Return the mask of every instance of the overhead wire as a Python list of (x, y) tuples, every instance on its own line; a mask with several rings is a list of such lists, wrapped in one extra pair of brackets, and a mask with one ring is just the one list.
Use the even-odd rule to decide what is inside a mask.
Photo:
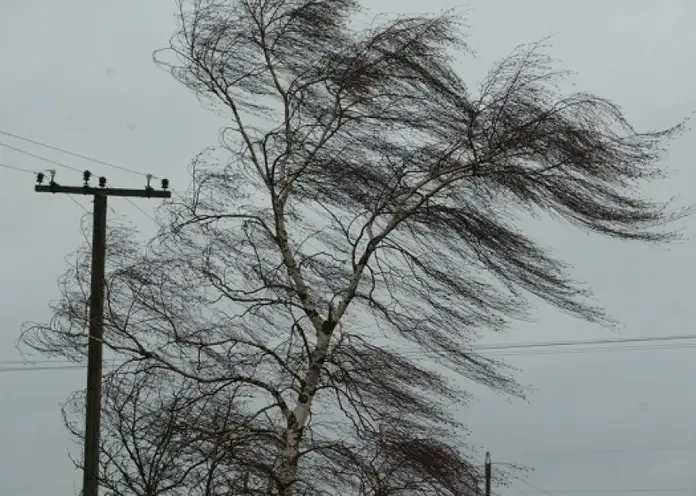
[(625, 338), (593, 339), (573, 341), (555, 341), (507, 344), (503, 343), (479, 346), (479, 350), (511, 349), (514, 348), (540, 348), (552, 346), (554, 347), (561, 346), (574, 346), (580, 344), (602, 344), (625, 343), (632, 343), (681, 340), (686, 339), (696, 339), (696, 334), (683, 334), (681, 335), (656, 336)]
[(89, 209), (82, 204), (75, 198), (74, 199), (73, 195), (66, 195), (69, 199), (87, 213), (89, 214), (91, 213)]
[[(596, 489), (592, 488), (586, 489), (568, 489), (564, 488), (558, 489), (547, 489), (541, 488), (531, 483), (525, 477), (513, 476), (514, 481), (522, 483), (528, 488), (539, 494), (550, 496), (558, 495), (587, 494), (609, 493), (613, 494), (636, 493), (646, 493), (653, 492), (657, 494), (662, 492), (693, 494), (694, 488), (652, 488), (622, 489)], [(509, 491), (517, 492), (529, 496), (521, 488), (509, 487)], [(692, 448), (696, 449), (696, 445)]]
[(43, 161), (61, 167), (77, 172), (82, 173), (83, 171), (75, 167), (41, 156), (17, 147), (0, 142), (0, 146), (14, 151)]
[[(486, 345), (473, 346), (468, 349), (473, 353), (481, 353), (488, 357), (528, 356), (533, 355), (588, 353), (626, 351), (661, 350), (672, 350), (696, 347), (696, 342), (676, 343), (680, 341), (696, 340), (696, 334), (684, 334), (682, 335), (656, 336), (649, 336), (634, 338), (592, 339), (569, 341), (556, 341)], [(409, 356), (443, 355), (447, 352), (425, 352), (420, 348), (407, 349), (393, 350)]]
[[(621, 346), (627, 343), (635, 342), (638, 338), (642, 343), (655, 342), (661, 342), (668, 339), (672, 340), (679, 339), (696, 339), (696, 335), (675, 335), (673, 336), (657, 336), (637, 338), (628, 338), (611, 340), (617, 351), (632, 351), (637, 348), (630, 346)], [(34, 370), (36, 366), (30, 364), (49, 364), (74, 363), (68, 360), (41, 359), (28, 361), (10, 360), (0, 361), (0, 372), (6, 371), (8, 367), (13, 369), (19, 366), (19, 370)], [(579, 348), (575, 351), (585, 351), (589, 353), (607, 350), (607, 343), (604, 348), (598, 350), (591, 348), (584, 350), (580, 349), (583, 347), (589, 347), (596, 343), (606, 343), (607, 340), (599, 339), (595, 340), (559, 341), (551, 341), (544, 343), (529, 343), (529, 345), (550, 347), (553, 346), (568, 346), (571, 342)], [(665, 344), (660, 347), (650, 348), (647, 347), (642, 349), (649, 350), (675, 349), (684, 347), (688, 348), (692, 348), (696, 347), (696, 343), (679, 346), (673, 344), (668, 347)], [(508, 347), (512, 349), (529, 348), (533, 346), (525, 346), (524, 343), (514, 343), (509, 345), (495, 345), (495, 350), (504, 350)], [(396, 350), (406, 356), (426, 356), (423, 350)], [(563, 349), (561, 350), (544, 350), (545, 354), (562, 353), (568, 350)], [(471, 349), (477, 352), (481, 350), (490, 349), (490, 346), (481, 346)], [(519, 354), (527, 354), (531, 355), (537, 352), (528, 350), (524, 352), (520, 351)], [(489, 352), (483, 355), (490, 356)]]
[[(36, 140), (2, 130), (0, 130), (0, 134), (23, 141), (48, 149), (88, 161), (103, 165), (108, 167), (127, 172), (142, 176), (146, 176), (146, 173), (144, 173), (109, 162), (85, 155), (52, 145)], [(152, 177), (156, 179), (162, 179), (153, 175)]]
[(157, 224), (157, 222), (153, 216), (147, 212), (135, 202), (133, 201), (129, 198), (125, 197), (124, 199), (132, 206), (139, 211), (151, 221), (155, 224)]
[(660, 452), (676, 452), (683, 451), (685, 452), (696, 451), (696, 444), (685, 444), (681, 445), (665, 445), (643, 446), (633, 446), (621, 448), (593, 448), (575, 447), (562, 450), (536, 451), (526, 451), (514, 454), (520, 457), (555, 457), (560, 456), (583, 455), (618, 454), (637, 453)]
[(696, 492), (696, 488), (671, 488), (643, 488), (621, 489), (605, 489), (601, 488), (593, 489), (562, 489), (550, 490), (544, 493), (545, 494), (565, 495), (584, 494), (620, 494), (643, 493), (651, 493), (658, 496), (661, 493), (671, 493), (688, 494), (692, 495)]
[(2, 163), (0, 163), (0, 167), (4, 168), (21, 172), (30, 173), (28, 174), (36, 175), (36, 172), (26, 169)]
[(120, 199), (124, 200), (141, 213), (147, 218), (154, 224), (157, 225), (157, 222), (150, 212), (149, 213), (141, 207), (129, 197), (118, 197), (118, 199)]
[(12, 372), (29, 371), (51, 371), (73, 369), (82, 369), (86, 367), (77, 363), (73, 365), (55, 365), (39, 366), (23, 367), (19, 366), (11, 367), (0, 367), (0, 373)]
[(610, 494), (650, 493), (656, 494), (668, 492), (671, 493), (694, 494), (696, 489), (692, 488), (643, 488), (621, 489), (567, 489), (563, 488), (559, 489), (543, 489), (531, 483), (523, 477), (516, 477), (515, 479), (534, 491), (548, 496), (557, 495), (590, 494), (601, 494), (605, 493)]
[(515, 478), (520, 482), (521, 482), (528, 487), (533, 490), (539, 493), (546, 495), (551, 496), (551, 492), (548, 491), (540, 488), (534, 485), (525, 479), (523, 478)]
[(696, 347), (696, 343), (686, 343), (677, 345), (676, 344), (668, 345), (664, 344), (633, 346), (632, 345), (619, 347), (613, 346), (607, 346), (594, 348), (590, 347), (586, 348), (585, 347), (558, 349), (532, 350), (504, 350), (483, 353), (488, 357), (506, 357), (529, 356), (552, 355), (582, 355), (590, 353), (638, 352), (639, 351), (655, 351), (659, 350), (672, 351), (694, 348)]
[(515, 488), (513, 491), (522, 495), (523, 496), (531, 496), (525, 491), (518, 487), (519, 488)]

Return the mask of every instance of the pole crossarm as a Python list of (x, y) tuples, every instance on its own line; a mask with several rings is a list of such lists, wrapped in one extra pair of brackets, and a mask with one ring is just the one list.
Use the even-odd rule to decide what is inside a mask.
[(44, 193), (57, 193), (87, 195), (114, 196), (125, 197), (158, 198), (171, 198), (171, 191), (150, 189), (139, 189), (106, 188), (95, 187), (73, 186), (47, 185), (35, 185), (35, 192)]

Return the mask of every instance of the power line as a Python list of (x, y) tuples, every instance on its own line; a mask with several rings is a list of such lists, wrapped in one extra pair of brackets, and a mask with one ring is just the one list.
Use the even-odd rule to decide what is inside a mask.
[(672, 493), (693, 494), (696, 492), (696, 488), (634, 488), (632, 489), (589, 489), (567, 490), (563, 489), (559, 490), (550, 490), (545, 493), (548, 494), (567, 495), (580, 494), (607, 494), (644, 493), (651, 493), (656, 494), (668, 492)]
[[(530, 343), (519, 343), (473, 346), (468, 349), (473, 353), (484, 352), (484, 356), (493, 357), (528, 356), (534, 355), (611, 352), (624, 351), (637, 351), (672, 350), (696, 347), (696, 342), (690, 343), (676, 344), (675, 341), (696, 340), (696, 334), (684, 335), (659, 336), (635, 338), (585, 340), (569, 341), (554, 341)], [(447, 352), (432, 352), (428, 353), (419, 348), (407, 349), (394, 350), (407, 356), (443, 355)]]
[(127, 201), (129, 204), (140, 212), (151, 221), (153, 222), (153, 224), (157, 225), (157, 223), (153, 216), (146, 211), (136, 203), (129, 198), (127, 197), (123, 197), (123, 199)]
[(0, 167), (4, 168), (21, 172), (30, 173), (28, 174), (36, 175), (36, 172), (26, 169), (6, 164), (0, 163)]
[(61, 167), (77, 172), (82, 173), (83, 171), (79, 169), (63, 163), (41, 156), (13, 146), (5, 143), (0, 142), (0, 146), (10, 149), (17, 152), (52, 164)]
[(11, 372), (41, 371), (50, 371), (72, 369), (83, 369), (86, 365), (79, 365), (70, 365), (38, 366), (23, 367), (19, 366), (11, 367), (0, 367), (0, 373)]
[(532, 451), (519, 452), (515, 457), (533, 457), (587, 455), (608, 454), (637, 453), (662, 452), (679, 451), (696, 451), (696, 444), (683, 444), (685, 445), (639, 446), (620, 448), (573, 448), (565, 450), (560, 450), (540, 451), (536, 452)]
[(76, 199), (71, 195), (67, 195), (68, 198), (74, 203), (87, 213), (89, 214), (90, 212), (88, 208), (83, 205)]
[(551, 496), (551, 493), (548, 491), (537, 487), (525, 479), (521, 478), (517, 478), (517, 480), (521, 482), (531, 489), (539, 493)]
[(601, 494), (605, 493), (610, 494), (647, 493), (652, 493), (656, 494), (668, 492), (671, 493), (694, 494), (696, 488), (644, 488), (622, 489), (543, 489), (534, 485), (522, 478), (516, 478), (517, 481), (521, 482), (531, 489), (541, 494), (550, 496), (555, 495), (591, 494)]
[[(78, 158), (100, 164), (112, 168), (127, 172), (141, 176), (146, 176), (146, 174), (109, 162), (71, 151), (36, 140), (2, 130), (0, 130), (0, 134), (33, 144), (45, 148)], [(162, 179), (153, 175), (152, 177), (156, 179)]]
[(596, 353), (605, 353), (647, 351), (660, 351), (658, 350), (671, 351), (689, 349), (696, 347), (696, 343), (685, 343), (678, 345), (663, 345), (623, 346), (608, 346), (597, 348), (585, 348), (581, 347), (575, 348), (535, 350), (505, 350), (494, 352), (486, 352), (484, 356), (491, 357), (505, 357), (528, 356), (551, 355), (585, 354)]
[(514, 492), (520, 493), (523, 496), (531, 496), (528, 493), (520, 488), (516, 488), (515, 490), (514, 488)]
[[(573, 345), (580, 347), (571, 351), (585, 351), (590, 352), (610, 350), (610, 344), (617, 345), (632, 343), (638, 340), (646, 345), (642, 348), (635, 346), (616, 346), (616, 349), (625, 350), (635, 350), (668, 349), (677, 348), (676, 344), (666, 345), (660, 345), (653, 347), (646, 346), (651, 342), (655, 342), (696, 339), (696, 334), (689, 335), (653, 336), (648, 337), (617, 339), (609, 341), (600, 339), (594, 340), (560, 341), (554, 341), (531, 343), (527, 344), (521, 343), (512, 343), (508, 345), (501, 344), (495, 345), (484, 345), (471, 347), (473, 351), (499, 350), (504, 351), (523, 348), (564, 346)], [(421, 349), (407, 350), (395, 350), (407, 354), (412, 353), (425, 354)], [(584, 350), (581, 348), (591, 346), (598, 343), (606, 343), (605, 347), (597, 348), (591, 348)], [(678, 347), (696, 347), (696, 343), (687, 343)], [(543, 350), (543, 352), (556, 353), (561, 352), (564, 350)], [(524, 353), (537, 353), (525, 351)]]
[(157, 223), (153, 216), (148, 213), (134, 202), (128, 198), (125, 198), (127, 202), (139, 211), (155, 224), (157, 224)]
[(696, 334), (686, 334), (684, 335), (652, 336), (648, 337), (626, 338), (598, 339), (569, 341), (559, 341), (537, 342), (529, 343), (497, 344), (478, 346), (478, 350), (514, 349), (523, 348), (538, 348), (547, 347), (604, 344), (627, 343), (634, 343), (696, 339)]
[[(19, 361), (0, 361), (0, 365), (11, 364), (40, 363), (51, 362), (50, 363), (68, 361), (66, 360), (43, 360)], [(639, 348), (631, 346), (626, 347), (616, 346), (620, 350), (626, 350), (643, 349), (647, 350), (656, 349), (664, 349), (668, 346), (662, 345), (659, 347), (649, 347)], [(604, 340), (579, 340), (573, 343), (580, 347), (593, 345), (595, 343)], [(505, 351), (508, 347), (515, 349), (523, 347), (520, 343), (517, 343), (508, 345), (496, 345), (495, 349)], [(642, 342), (646, 343), (652, 341), (663, 341), (666, 337), (658, 336), (653, 337), (648, 337), (640, 338)], [(411, 350), (398, 350), (396, 351), (405, 354), (417, 354), (424, 355), (424, 351), (417, 349)], [(696, 335), (684, 335), (682, 336), (669, 336), (670, 339), (696, 339)], [(551, 341), (546, 343), (534, 343), (535, 346), (542, 344), (546, 346), (554, 346), (558, 343), (566, 344), (570, 341), (556, 342)], [(583, 351), (592, 352), (609, 350), (608, 346), (597, 349), (591, 348)], [(633, 338), (626, 338), (628, 339), (612, 341), (616, 344), (622, 344), (626, 342), (632, 342)], [(488, 349), (488, 346), (472, 347), (476, 351)], [(696, 343), (690, 343), (682, 346), (685, 347), (696, 347)], [(564, 350), (544, 350), (545, 353), (557, 352), (561, 352)], [(676, 348), (676, 345), (669, 345), (669, 349)], [(580, 348), (572, 351), (580, 351)], [(524, 352), (527, 353), (536, 353), (534, 352)]]
[(51, 363), (51, 364), (66, 363), (75, 363), (74, 360), (66, 359), (39, 359), (37, 360), (0, 360), (0, 366), (17, 365), (21, 365), (25, 366), (29, 365)]
[[(598, 342), (604, 342), (608, 340), (579, 340), (574, 342), (566, 341), (539, 343), (529, 343), (530, 346), (526, 346), (522, 343), (516, 343), (508, 345), (495, 345), (495, 350), (504, 352), (508, 347), (515, 350), (515, 355), (498, 354), (504, 356), (511, 356), (541, 354), (551, 354), (573, 352), (584, 352), (591, 353), (611, 350), (607, 343), (604, 347), (598, 349), (594, 348), (582, 349), (593, 345)], [(675, 345), (660, 345), (652, 348), (646, 346), (639, 348), (632, 346), (620, 346), (640, 339), (640, 343), (661, 342), (666, 340), (687, 339), (696, 339), (696, 335), (660, 336), (637, 338), (628, 338), (611, 341), (616, 351), (653, 350), (688, 348), (696, 348), (696, 343), (691, 343), (679, 346)], [(38, 367), (29, 364), (50, 364), (73, 363), (68, 360), (41, 359), (28, 361), (0, 361), (0, 372), (4, 371), (3, 365), (15, 369), (11, 366), (25, 365), (18, 370), (33, 370)], [(570, 343), (574, 344), (579, 348), (572, 350), (566, 349), (556, 350), (546, 349), (542, 351), (517, 351), (521, 348), (528, 348), (542, 346), (549, 347), (562, 345), (566, 346)], [(406, 356), (426, 356), (422, 350), (396, 350)], [(474, 351), (490, 349), (490, 346), (473, 347)], [(490, 356), (490, 352), (485, 355)]]

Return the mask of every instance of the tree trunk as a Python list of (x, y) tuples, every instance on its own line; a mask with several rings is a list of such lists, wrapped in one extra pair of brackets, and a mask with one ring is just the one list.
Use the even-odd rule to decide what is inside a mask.
[(280, 464), (277, 475), (279, 480), (278, 489), (279, 496), (293, 496), (295, 492), (294, 484), (297, 476), (297, 458), (299, 451), (299, 438), (297, 430), (288, 428), (286, 431), (286, 443), (281, 451), (280, 458)]
[(289, 416), (284, 437), (285, 444), (280, 454), (280, 464), (278, 472), (280, 496), (293, 496), (295, 492), (294, 486), (297, 476), (298, 458), (301, 438), (309, 417), (312, 403), (319, 381), (321, 369), (327, 357), (332, 332), (335, 327), (335, 323), (327, 321), (322, 325), (317, 337), (317, 343), (311, 357), (309, 366), (305, 372), (304, 381), (301, 387), (296, 406)]

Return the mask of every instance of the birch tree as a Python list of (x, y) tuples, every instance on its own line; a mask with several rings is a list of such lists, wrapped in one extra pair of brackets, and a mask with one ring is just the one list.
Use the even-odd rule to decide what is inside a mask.
[[(582, 229), (621, 240), (661, 242), (674, 236), (666, 224), (685, 213), (646, 197), (640, 185), (661, 175), (659, 161), (665, 142), (682, 127), (646, 132), (634, 131), (614, 102), (588, 93), (565, 94), (559, 86), (568, 73), (556, 68), (542, 44), (522, 45), (494, 67), (483, 81), (470, 89), (455, 69), (456, 57), (467, 53), (456, 14), (393, 17), (358, 30), (352, 23), (361, 8), (355, 0), (195, 0), (180, 3), (178, 29), (168, 48), (156, 54), (156, 62), (229, 122), (216, 147), (193, 160), (191, 188), (166, 207), (162, 233), (145, 251), (129, 244), (128, 233), (112, 233), (105, 344), (126, 363), (108, 378), (123, 389), (158, 374), (158, 394), (136, 404), (107, 401), (105, 415), (115, 419), (126, 403), (132, 419), (146, 421), (153, 436), (173, 424), (177, 439), (164, 457), (151, 456), (143, 463), (163, 473), (175, 466), (182, 479), (165, 478), (169, 494), (246, 494), (307, 495), (476, 494), (478, 467), (462, 446), (467, 380), (516, 396), (523, 392), (504, 365), (475, 352), (471, 345), (484, 333), (502, 332), (510, 322), (525, 316), (532, 295), (578, 318), (601, 324), (610, 321), (585, 288), (574, 281), (565, 264), (519, 228), (521, 216), (543, 213)], [(85, 260), (70, 270), (52, 322), (28, 326), (23, 339), (35, 349), (78, 359), (85, 351)], [(117, 431), (107, 431), (104, 450), (111, 453), (129, 445)], [(110, 488), (124, 482), (132, 472), (105, 472)]]

